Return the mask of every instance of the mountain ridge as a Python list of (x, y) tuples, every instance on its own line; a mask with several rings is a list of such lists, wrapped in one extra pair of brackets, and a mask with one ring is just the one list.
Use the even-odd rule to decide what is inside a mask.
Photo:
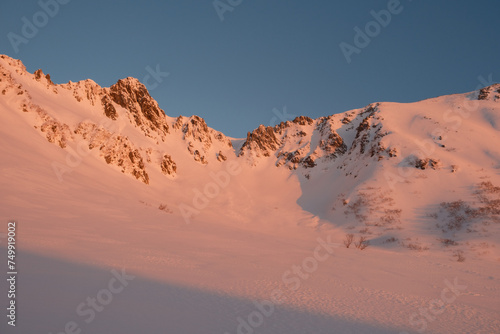
[[(314, 119), (302, 115), (273, 126), (261, 125), (248, 133), (246, 138), (233, 139), (211, 128), (199, 115), (168, 117), (151, 96), (144, 85), (134, 78), (121, 79), (109, 88), (102, 88), (91, 80), (56, 85), (41, 69), (29, 74), (20, 61), (0, 55), (0, 106), (7, 119), (18, 117), (47, 142), (66, 153), (66, 160), (54, 159), (50, 163), (55, 181), (61, 183), (71, 176), (77, 165), (90, 162), (108, 175), (128, 184), (128, 180), (113, 174), (115, 170), (151, 189), (140, 191), (156, 193), (172, 188), (175, 194), (166, 194), (171, 208), (165, 210), (187, 222), (203, 218), (200, 212), (213, 217), (226, 211), (236, 222), (245, 220), (241, 207), (248, 216), (256, 200), (251, 194), (255, 191), (269, 202), (263, 206), (271, 206), (275, 197), (284, 197), (277, 202), (292, 201), (314, 217), (305, 219), (312, 226), (331, 224), (347, 232), (353, 232), (368, 237), (373, 244), (383, 245), (392, 240), (409, 249), (423, 250), (439, 246), (442, 240), (451, 240), (477, 254), (481, 243), (496, 244), (495, 238), (499, 233), (500, 207), (497, 189), (500, 184), (500, 152), (496, 143), (500, 141), (500, 84), (494, 84), (470, 93), (449, 95), (406, 104), (387, 102), (373, 103), (365, 107)], [(232, 176), (230, 185), (213, 183), (214, 175), (221, 175), (231, 164), (240, 166), (241, 174)], [(490, 248), (487, 252), (494, 258), (497, 251)], [(3, 133), (10, 136), (8, 122)], [(289, 189), (286, 195), (279, 189)], [(455, 251), (444, 246), (444, 251)], [(221, 207), (215, 208), (214, 200)]]
[[(348, 155), (359, 146), (359, 153), (363, 155), (367, 149), (372, 157), (377, 153), (380, 161), (384, 156), (395, 157), (398, 149), (382, 147), (378, 140), (388, 134), (380, 131), (382, 126), (375, 114), (380, 103), (373, 103), (363, 108), (313, 119), (306, 116), (300, 116), (281, 122), (273, 127), (261, 125), (247, 134), (246, 138), (238, 149), (233, 152), (236, 157), (250, 156), (254, 158), (276, 156), (276, 167), (285, 166), (294, 171), (300, 167), (306, 169), (315, 167), (317, 158), (323, 161), (333, 160), (347, 153)], [(215, 159), (208, 159), (207, 155), (213, 141), (225, 142), (228, 148), (233, 149), (232, 141), (222, 133), (208, 127), (203, 118), (195, 115), (190, 117), (180, 116), (176, 118), (169, 117), (150, 95), (145, 86), (133, 77), (118, 80), (116, 84), (109, 87), (102, 87), (90, 79), (62, 84), (54, 84), (48, 75), (40, 69), (32, 74), (28, 73), (24, 64), (3, 54), (0, 58), (18, 74), (31, 76), (56, 94), (59, 88), (71, 91), (76, 101), (81, 102), (85, 99), (94, 107), (102, 109), (102, 113), (111, 121), (117, 121), (119, 114), (116, 107), (122, 107), (126, 113), (120, 117), (125, 118), (145, 135), (159, 142), (165, 142), (171, 131), (178, 130), (182, 131), (182, 140), (187, 142), (186, 148), (196, 162), (208, 164), (209, 160), (224, 161), (229, 152), (215, 151)], [(45, 122), (40, 125), (40, 131), (45, 132), (48, 141), (65, 148), (67, 141), (75, 139), (67, 124), (61, 124), (41, 110), (39, 106), (33, 105), (28, 91), (12, 79), (8, 69), (2, 66), (3, 71), (11, 88), (17, 84), (17, 95), (26, 94), (28, 101), (21, 104), (22, 111), (35, 110)], [(147, 174), (141, 161), (144, 157), (136, 150), (129, 150), (128, 154), (132, 163), (139, 161), (133, 168), (125, 169), (143, 182), (148, 183)], [(79, 134), (85, 139), (98, 136), (97, 132), (104, 132), (103, 137), (110, 137), (112, 131), (96, 130), (96, 125), (81, 123), (72, 130), (75, 134)], [(500, 100), (500, 85), (494, 84), (478, 90), (477, 94), (477, 100)], [(104, 159), (108, 164), (112, 162), (122, 166), (124, 157), (112, 159), (110, 155), (105, 154)], [(337, 131), (347, 129), (344, 134), (347, 138), (343, 138)], [(2, 95), (6, 94), (10, 87), (2, 87)], [(172, 168), (167, 168), (169, 176), (176, 173)], [(176, 160), (169, 157), (168, 164), (173, 165)], [(340, 117), (342, 125), (334, 125)], [(376, 129), (374, 134), (369, 131), (370, 126)], [(121, 148), (128, 148), (130, 144), (125, 143)], [(89, 144), (89, 147), (95, 147), (97, 143)], [(310, 133), (304, 132), (305, 128), (309, 128)], [(299, 138), (294, 144), (294, 138)], [(113, 129), (117, 124), (112, 124)]]

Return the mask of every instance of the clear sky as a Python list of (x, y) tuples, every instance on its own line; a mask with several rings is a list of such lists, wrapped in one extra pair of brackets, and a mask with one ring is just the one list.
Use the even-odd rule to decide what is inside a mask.
[[(132, 76), (142, 81), (147, 79), (151, 94), (169, 116), (196, 114), (206, 119), (208, 125), (232, 137), (242, 137), (260, 124), (270, 125), (294, 115), (305, 115), (315, 118), (345, 111), (379, 101), (410, 102), (446, 94), (468, 92), (482, 84), (477, 76), (500, 82), (500, 2), (496, 0), (400, 0), (372, 0), (368, 1), (340, 0), (218, 0), (219, 14), (212, 0), (143, 1), (119, 0), (60, 0), (57, 9), (53, 0), (34, 1), (30, 0), (0, 0), (0, 52), (22, 60), (31, 73), (40, 67), (57, 83), (91, 78), (102, 86), (110, 86), (121, 78)], [(355, 39), (355, 26), (365, 35), (368, 27), (369, 44), (362, 36)], [(148, 73), (158, 68), (162, 72), (159, 83)], [(346, 58), (340, 43), (350, 50), (351, 54)], [(372, 13), (382, 11), (379, 24)]]

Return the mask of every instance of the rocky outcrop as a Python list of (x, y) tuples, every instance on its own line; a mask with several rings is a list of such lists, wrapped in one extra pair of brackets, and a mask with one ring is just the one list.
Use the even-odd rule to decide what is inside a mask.
[(97, 83), (90, 79), (86, 79), (78, 82), (70, 82), (57, 86), (72, 91), (73, 96), (79, 103), (85, 100), (89, 101), (90, 105), (95, 106), (99, 105), (102, 98), (106, 93), (104, 88), (100, 87)]
[(428, 158), (422, 159), (413, 157), (415, 158), (411, 159), (410, 158), (412, 165), (416, 168), (423, 170), (424, 170), (428, 168), (434, 169), (434, 170), (439, 168), (440, 164), (439, 160)]
[(152, 98), (144, 85), (134, 78), (128, 78), (120, 80), (107, 91), (112, 101), (119, 105), (128, 111), (133, 123), (143, 131), (146, 136), (153, 138), (159, 137), (164, 141), (166, 136), (169, 132), (169, 128), (164, 110), (160, 109), (156, 101)]
[(82, 122), (75, 128), (74, 133), (81, 136), (88, 144), (90, 150), (99, 149), (99, 155), (104, 159), (107, 164), (111, 164), (120, 168), (122, 173), (130, 174), (145, 184), (149, 184), (149, 177), (145, 169), (145, 165), (142, 157), (139, 151), (126, 137), (112, 133), (106, 129), (90, 122)]
[(104, 109), (104, 114), (109, 118), (112, 120), (116, 120), (118, 117), (118, 115), (116, 109), (113, 105), (113, 103), (108, 95), (104, 95), (101, 99), (101, 102)]
[(163, 174), (166, 175), (175, 175), (175, 174), (177, 170), (177, 166), (175, 162), (173, 160), (170, 155), (166, 154), (164, 154), (161, 161), (161, 169)]
[[(371, 104), (364, 108), (336, 115), (315, 119), (305, 116), (300, 116), (272, 127), (262, 125), (250, 132), (237, 152), (233, 151), (231, 140), (221, 133), (210, 128), (200, 116), (169, 118), (150, 95), (145, 86), (133, 78), (122, 79), (109, 88), (102, 88), (92, 80), (56, 85), (39, 69), (32, 76), (38, 88), (44, 85), (60, 95), (73, 96), (78, 103), (74, 102), (86, 117), (85, 113), (88, 108), (90, 120), (75, 124), (71, 116), (57, 119), (58, 115), (33, 103), (28, 91), (17, 79), (22, 75), (31, 76), (19, 61), (1, 55), (0, 70), (0, 96), (5, 95), (13, 101), (19, 101), (19, 109), (24, 113), (34, 113), (34, 117), (27, 115), (32, 121), (35, 128), (42, 133), (48, 141), (64, 148), (77, 137), (81, 137), (91, 150), (97, 150), (106, 163), (119, 167), (122, 172), (130, 174), (145, 183), (150, 182), (145, 165), (161, 170), (163, 174), (171, 176), (176, 175), (178, 166), (166, 148), (175, 146), (187, 150), (195, 162), (204, 165), (214, 162), (222, 162), (233, 159), (233, 153), (238, 157), (243, 157), (255, 166), (259, 161), (258, 157), (267, 158), (278, 167), (302, 171), (304, 175), (309, 174), (308, 169), (317, 168), (324, 170), (331, 168), (344, 169), (349, 166), (360, 166), (359, 159), (369, 158), (376, 161), (407, 155), (405, 151), (392, 146), (398, 143), (390, 138), (382, 139), (390, 133), (382, 121), (378, 104)], [(483, 88), (477, 94), (477, 100), (500, 100), (500, 83)], [(439, 169), (439, 161), (425, 158), (412, 160), (410, 166), (420, 169)], [(146, 147), (135, 147), (122, 133), (132, 134), (136, 131), (146, 137)], [(357, 170), (348, 170), (346, 175), (357, 175)], [(167, 146), (159, 148), (154, 147), (168, 141)], [(103, 126), (104, 122), (110, 123), (112, 127)], [(125, 124), (132, 126), (124, 131)], [(368, 166), (369, 162), (365, 162), (362, 166)], [(69, 125), (62, 123), (63, 118)], [(476, 98), (475, 92), (471, 97)]]
[[(276, 166), (286, 165), (290, 169), (296, 169), (301, 166), (306, 169), (315, 167), (319, 161), (328, 161), (333, 160), (342, 155), (346, 152), (347, 147), (340, 135), (334, 130), (334, 120), (332, 116), (320, 118), (314, 121), (307, 117), (302, 116), (297, 118), (280, 129), (283, 134), (283, 148), (278, 152)], [(299, 145), (299, 149), (292, 151), (285, 150), (284, 147), (291, 147)], [(293, 128), (293, 124), (301, 126)], [(283, 132), (285, 128), (290, 128), (285, 132)], [(312, 128), (307, 128), (313, 125), (316, 125)]]
[(247, 138), (240, 151), (239, 156), (247, 155), (257, 157), (261, 156), (268, 157), (275, 155), (277, 159), (275, 163), (277, 167), (284, 166), (292, 170), (301, 167), (306, 169), (315, 167), (319, 161), (328, 161), (336, 158), (346, 153), (347, 147), (340, 135), (335, 131), (333, 117), (324, 117), (314, 120), (305, 116), (300, 116), (291, 121), (282, 122), (273, 128), (261, 126), (247, 135)]
[(30, 101), (31, 102), (22, 103), (20, 107), (23, 112), (29, 112), (35, 114), (35, 129), (39, 129), (44, 135), (48, 142), (55, 144), (62, 148), (66, 148), (68, 142), (73, 140), (73, 136), (70, 127), (66, 124), (62, 123), (48, 114), (47, 112), (38, 105), (34, 104)]
[(378, 104), (374, 104), (366, 107), (358, 116), (361, 120), (356, 128), (356, 135), (348, 154), (354, 153), (359, 147), (359, 153), (364, 155), (367, 151), (372, 157), (376, 154), (385, 150), (385, 148), (380, 144), (380, 139), (387, 134), (381, 131), (382, 127), (380, 120), (376, 115), (378, 111)]
[[(28, 73), (22, 62), (0, 54), (0, 96), (5, 95), (13, 101), (18, 101), (20, 112), (34, 114), (29, 117), (35, 129), (41, 132), (48, 141), (62, 148), (69, 149), (68, 143), (88, 146), (89, 150), (99, 150), (99, 155), (107, 164), (119, 167), (123, 173), (130, 174), (147, 184), (149, 179), (145, 164), (156, 164), (164, 174), (173, 176), (177, 171), (178, 166), (169, 154), (160, 154), (161, 150), (133, 146), (129, 139), (120, 133), (129, 123), (133, 129), (127, 129), (132, 133), (137, 129), (141, 134), (152, 139), (147, 145), (159, 144), (169, 139), (175, 141), (180, 140), (179, 145), (185, 145), (187, 150), (192, 154), (193, 160), (202, 164), (207, 164), (211, 161), (226, 161), (231, 151), (232, 141), (223, 134), (208, 127), (205, 121), (200, 116), (184, 117), (180, 116), (173, 124), (150, 95), (145, 86), (133, 78), (122, 79), (109, 88), (103, 88), (91, 80), (86, 80), (57, 85), (52, 82), (49, 75), (45, 75), (41, 69), (32, 74)], [(30, 95), (17, 79), (18, 76), (27, 76), (35, 82), (45, 85), (55, 94), (74, 97), (79, 109), (88, 109), (88, 117), (85, 110), (81, 115), (83, 122), (78, 123), (69, 115), (59, 118), (50, 110), (45, 110), (33, 102)], [(171, 126), (178, 133), (173, 137)], [(107, 118), (99, 118), (99, 112)], [(73, 108), (70, 104), (66, 108)]]
[(227, 159), (227, 158), (220, 150), (219, 153), (217, 155), (217, 160), (221, 162), (224, 161), (228, 160)]
[(196, 150), (193, 152), (194, 160), (197, 162), (199, 162), (203, 164), (208, 164), (208, 162), (205, 156), (201, 154), (198, 150)]
[(261, 155), (265, 157), (269, 157), (273, 153), (281, 146), (281, 142), (276, 136), (273, 128), (261, 125), (252, 132), (247, 134), (247, 138), (239, 152), (239, 156), (243, 156), (246, 150), (251, 150), (255, 153), (257, 157)]
[(297, 116), (292, 122), (292, 123), (300, 125), (311, 125), (315, 122), (310, 117), (304, 116)]
[[(183, 135), (183, 140), (193, 140), (198, 142), (202, 144), (204, 149), (207, 150), (211, 146), (212, 140), (210, 134), (209, 129), (204, 119), (195, 115), (187, 119), (182, 125), (181, 128)], [(181, 121), (184, 119), (182, 117)]]
[(316, 128), (320, 134), (321, 138), (318, 145), (320, 149), (326, 153), (326, 158), (333, 160), (347, 151), (347, 147), (343, 140), (333, 127), (333, 123), (330, 117), (324, 117), (320, 118), (319, 122)]
[(480, 89), (478, 95), (478, 100), (488, 100), (499, 101), (500, 99), (500, 84), (496, 84)]
[(46, 138), (50, 143), (54, 143), (63, 148), (67, 147), (68, 138), (71, 137), (70, 133), (70, 129), (67, 124), (62, 124), (55, 120), (49, 117), (47, 117), (44, 123), (40, 127), (40, 131), (46, 134)]
[(35, 79), (38, 81), (41, 81), (42, 78), (44, 78), (46, 82), (50, 85), (55, 85), (52, 81), (50, 75), (48, 74), (44, 75), (43, 71), (40, 69), (38, 69), (38, 70), (34, 72)]
[[(173, 129), (181, 132), (183, 140), (187, 141), (187, 149), (193, 156), (194, 160), (203, 164), (208, 164), (208, 160), (207, 156), (210, 154), (210, 150), (214, 145), (217, 142), (221, 143), (229, 148), (232, 148), (231, 140), (229, 139), (223, 134), (208, 127), (204, 119), (195, 115), (194, 116), (188, 117), (179, 116), (173, 124)], [(216, 153), (216, 157), (220, 162), (220, 156)]]
[(16, 59), (14, 59), (6, 55), (0, 55), (0, 59), (4, 60), (8, 65), (11, 68), (17, 73), (23, 75), (27, 73), (26, 67), (24, 65), (20, 60)]
[(315, 159), (311, 156), (307, 156), (307, 152), (309, 151), (309, 145), (301, 149), (290, 152), (284, 151), (278, 153), (277, 156), (278, 159), (275, 166), (279, 167), (285, 165), (291, 170), (296, 169), (300, 166), (302, 166), (305, 168), (311, 168), (316, 166)]
[[(322, 163), (331, 163), (342, 157), (350, 156), (349, 161), (358, 156), (374, 157), (377, 161), (387, 158), (397, 156), (397, 150), (393, 147), (385, 147), (381, 139), (390, 133), (384, 130), (381, 117), (379, 113), (379, 103), (370, 105), (359, 111), (353, 111), (338, 115), (333, 115), (326, 117), (321, 117), (315, 120), (304, 116), (297, 117), (292, 121), (283, 122), (272, 128), (261, 126), (247, 135), (247, 139), (240, 149), (239, 156), (260, 157), (276, 157), (275, 165), (279, 167), (284, 166), (291, 170), (301, 168), (306, 169), (313, 168)], [(339, 133), (340, 132), (352, 141), (347, 143)], [(346, 165), (348, 161), (343, 161), (336, 167), (341, 168)], [(257, 160), (253, 159), (255, 165)]]

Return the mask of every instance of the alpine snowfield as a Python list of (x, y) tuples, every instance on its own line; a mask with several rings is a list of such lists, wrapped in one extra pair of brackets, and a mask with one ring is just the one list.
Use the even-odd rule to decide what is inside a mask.
[[(493, 85), (474, 92), (434, 98), (409, 104), (383, 102), (317, 119), (298, 117), (273, 127), (260, 126), (241, 139), (230, 138), (206, 125), (199, 116), (168, 117), (137, 79), (127, 78), (106, 89), (89, 80), (58, 85), (40, 71), (30, 74), (19, 60), (0, 56), (0, 215), (1, 219), (0, 250), (4, 261), (7, 254), (7, 221), (17, 221), (17, 316), (15, 328), (7, 324), (7, 280), (0, 282), (1, 333), (131, 333), (207, 334), (244, 333), (294, 334), (313, 333), (500, 333), (500, 85)], [(350, 234), (354, 242), (346, 246)]]

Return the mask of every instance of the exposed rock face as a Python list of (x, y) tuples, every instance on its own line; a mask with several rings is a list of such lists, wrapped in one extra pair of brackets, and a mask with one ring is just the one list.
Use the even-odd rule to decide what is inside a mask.
[(161, 169), (163, 174), (168, 175), (175, 175), (175, 174), (177, 170), (177, 166), (175, 162), (173, 160), (170, 155), (166, 154), (164, 154), (161, 163)]
[(132, 78), (120, 79), (115, 85), (109, 87), (109, 95), (112, 101), (116, 103), (128, 111), (134, 122), (143, 131), (145, 135), (153, 138), (157, 137), (152, 132), (154, 131), (163, 141), (169, 132), (169, 128), (164, 111), (160, 109), (157, 103), (149, 94), (145, 86), (136, 79)]
[(195, 150), (193, 154), (194, 156), (194, 160), (203, 164), (208, 164), (207, 160), (206, 160), (205, 156), (201, 155), (201, 153), (197, 150)]
[(316, 164), (312, 156), (307, 156), (307, 157), (301, 160), (300, 162), (304, 168), (312, 168), (316, 166)]
[[(174, 130), (180, 131), (182, 134), (182, 139), (188, 142), (187, 149), (193, 156), (194, 160), (203, 164), (207, 164), (208, 162), (207, 156), (211, 148), (215, 142), (219, 142), (231, 148), (232, 144), (230, 140), (220, 132), (214, 130), (208, 127), (204, 119), (195, 115), (194, 116), (188, 117), (179, 116), (176, 120), (173, 125)], [(219, 155), (217, 153), (216, 158), (220, 161)]]
[(47, 117), (45, 122), (40, 126), (40, 131), (46, 133), (46, 138), (49, 142), (54, 143), (58, 145), (62, 148), (65, 148), (67, 144), (68, 138), (71, 137), (70, 132), (70, 128), (66, 124), (62, 124), (51, 118)]
[(0, 59), (5, 60), (10, 67), (13, 68), (16, 73), (18, 73), (22, 74), (27, 73), (26, 67), (24, 65), (20, 60), (16, 59), (14, 59), (6, 55), (0, 55)]
[(34, 72), (34, 76), (37, 81), (41, 81), (40, 80), (44, 75), (42, 70), (40, 69), (39, 69)]
[(292, 122), (296, 124), (303, 125), (311, 125), (315, 122), (312, 119), (306, 116), (297, 116)]
[(342, 138), (338, 134), (333, 127), (333, 122), (331, 121), (331, 117), (325, 117), (320, 119), (316, 129), (318, 130), (321, 136), (321, 139), (319, 143), (319, 148), (325, 152), (330, 159), (334, 159), (343, 154), (347, 151), (347, 147)]
[(204, 148), (207, 149), (209, 148), (212, 142), (208, 127), (205, 120), (196, 115), (189, 118), (182, 126), (181, 130), (183, 134), (183, 139), (187, 140), (192, 139), (201, 143), (202, 143)]
[(36, 123), (34, 124), (35, 128), (39, 128), (40, 131), (45, 134), (45, 138), (51, 143), (55, 144), (62, 148), (66, 147), (68, 142), (73, 140), (73, 136), (72, 132), (70, 128), (67, 124), (62, 123), (51, 116), (43, 109), (41, 107), (30, 102), (22, 103), (20, 107), (21, 107), (23, 112), (30, 112), (35, 114)]
[(109, 96), (108, 95), (104, 95), (101, 100), (104, 110), (104, 114), (109, 118), (113, 120), (115, 120), (119, 117), (118, 116), (117, 112)]
[(393, 157), (397, 156), (395, 148), (387, 148), (382, 144), (381, 139), (389, 133), (383, 130), (383, 126), (381, 119), (378, 115), (379, 110), (377, 104), (367, 106), (365, 109), (358, 117), (363, 117), (356, 129), (356, 136), (347, 154), (353, 154), (359, 149), (359, 154), (369, 154), (370, 157), (377, 155), (377, 160), (381, 160), (385, 157)]
[(92, 106), (96, 106), (101, 100), (103, 95), (105, 95), (105, 90), (92, 80), (87, 79), (75, 83), (71, 82), (56, 86), (72, 91), (74, 98), (79, 102), (86, 100), (88, 100)]
[(347, 149), (346, 145), (341, 137), (334, 129), (334, 122), (332, 117), (324, 117), (314, 120), (305, 116), (300, 116), (291, 121), (282, 122), (273, 128), (261, 126), (247, 135), (247, 139), (241, 148), (239, 155), (244, 156), (245, 154), (258, 157), (261, 156), (268, 157), (272, 155), (276, 155), (276, 167), (285, 166), (291, 169), (297, 169), (298, 167), (309, 168), (316, 167), (318, 159), (325, 161), (337, 158), (345, 153)]
[[(323, 161), (333, 160), (346, 152), (346, 146), (342, 139), (334, 129), (334, 122), (332, 117), (323, 117), (314, 121), (307, 117), (301, 116), (293, 120), (292, 123), (304, 126), (314, 126), (308, 131), (298, 129), (294, 132), (285, 134), (284, 140), (289, 142), (295, 138), (299, 138), (298, 145), (303, 146), (297, 150), (290, 152), (282, 149), (278, 156), (279, 159), (276, 166), (287, 165), (289, 169), (295, 169), (301, 166), (304, 168), (314, 168), (317, 164), (316, 160), (320, 159)], [(312, 141), (313, 136), (318, 137), (318, 141)], [(285, 128), (290, 126), (290, 124), (285, 124)], [(308, 132), (310, 133), (310, 138), (308, 141)], [(283, 126), (280, 130), (283, 131)]]
[(478, 96), (478, 100), (486, 100), (490, 99), (494, 101), (499, 101), (500, 99), (500, 84), (495, 84), (490, 86), (482, 88), (479, 92)]
[[(381, 139), (389, 133), (383, 129), (382, 119), (379, 115), (379, 104), (372, 104), (358, 112), (351, 111), (340, 115), (334, 115), (326, 117), (321, 117), (315, 120), (302, 116), (296, 118), (292, 121), (282, 122), (273, 128), (261, 126), (247, 135), (247, 139), (240, 149), (239, 156), (260, 157), (276, 157), (275, 165), (279, 167), (284, 166), (292, 170), (300, 168), (307, 169), (316, 167), (320, 163), (333, 162), (343, 157), (344, 163), (336, 167), (341, 168), (349, 163), (345, 159), (352, 160), (353, 156), (364, 156), (373, 157), (377, 161), (397, 156), (397, 150), (393, 147), (385, 147)], [(337, 131), (342, 131), (352, 142), (347, 142)]]
[(246, 149), (255, 151), (257, 158), (261, 154), (266, 157), (268, 157), (281, 146), (281, 142), (276, 136), (274, 131), (272, 127), (266, 127), (261, 125), (251, 133), (250, 132), (247, 134), (247, 138), (240, 151), (239, 155), (243, 156)]
[[(333, 161), (353, 152), (380, 156), (386, 149), (386, 156), (396, 156), (395, 148), (385, 149), (378, 139), (384, 135), (376, 118), (377, 105), (370, 105), (361, 112), (346, 113), (340, 117), (328, 116), (314, 120), (305, 116), (300, 116), (272, 127), (260, 126), (249, 134), (236, 155), (251, 160), (257, 157), (267, 157), (273, 159), (276, 166), (283, 166), (289, 169), (305, 169), (315, 168), (318, 164)], [(133, 78), (125, 78), (109, 88), (102, 88), (91, 80), (53, 86), (68, 89), (77, 101), (88, 103), (99, 111), (116, 126), (119, 118), (127, 118), (131, 125), (145, 136), (151, 138), (158, 144), (167, 140), (181, 140), (195, 161), (203, 165), (215, 160), (221, 162), (228, 160), (232, 147), (231, 140), (223, 134), (208, 127), (204, 119), (198, 116), (185, 117), (180, 116), (172, 123), (149, 94), (145, 86)], [(64, 148), (68, 142), (76, 141), (75, 135), (87, 142), (90, 150), (98, 149), (101, 157), (109, 164), (120, 167), (122, 172), (132, 175), (147, 184), (149, 180), (146, 165), (158, 163), (162, 174), (173, 176), (178, 172), (179, 165), (175, 161), (175, 157), (156, 149), (134, 148), (128, 138), (120, 134), (121, 128), (115, 133), (92, 121), (87, 121), (72, 126), (64, 124), (52, 118), (38, 106), (30, 104), (29, 93), (14, 82), (4, 87), (7, 95), (11, 88), (18, 94), (24, 94), (28, 100), (21, 108), (26, 112), (36, 111), (39, 121), (37, 125), (41, 131), (45, 133), (47, 140)], [(356, 138), (347, 143), (337, 131), (345, 127), (350, 127)], [(47, 79), (41, 70), (34, 74), (35, 79), (42, 82)], [(7, 80), (8, 76), (3, 75), (1, 80)]]
[(411, 159), (411, 163), (417, 168), (423, 170), (427, 169), (428, 168), (435, 169), (433, 170), (438, 169), (440, 164), (439, 160), (434, 159), (430, 158), (421, 159), (417, 158), (413, 158), (415, 159)]
[(85, 98), (90, 101), (91, 105), (97, 105), (99, 101), (101, 96), (104, 94), (104, 90), (96, 83), (93, 81), (89, 79), (85, 80), (80, 83), (83, 84), (83, 90), (84, 98)]
[[(70, 143), (81, 145), (82, 139), (91, 150), (99, 149), (99, 154), (108, 164), (120, 167), (122, 172), (133, 175), (145, 183), (149, 183), (149, 177), (146, 171), (146, 165), (158, 163), (157, 167), (166, 175), (174, 175), (179, 167), (173, 155), (161, 153), (164, 149), (138, 147), (134, 148), (128, 138), (120, 134), (129, 124), (133, 127), (125, 131), (138, 132), (151, 140), (148, 145), (159, 145), (163, 142), (181, 140), (179, 144), (184, 145), (195, 161), (201, 164), (207, 164), (211, 161), (226, 161), (232, 152), (232, 141), (223, 134), (208, 127), (205, 121), (200, 116), (184, 117), (180, 116), (172, 123), (148, 92), (145, 86), (135, 79), (131, 78), (122, 79), (109, 88), (103, 88), (90, 79), (58, 85), (53, 84), (49, 75), (45, 75), (41, 69), (31, 75), (20, 61), (1, 55), (0, 91), (2, 95), (19, 95), (24, 99), (19, 102), (19, 108), (23, 113), (35, 113), (33, 125), (39, 131), (43, 132), (48, 141), (66, 149)], [(27, 90), (12, 77), (13, 73), (24, 76), (32, 76), (34, 81), (44, 84), (47, 89), (65, 96), (72, 96), (79, 105), (78, 108), (89, 108), (88, 118), (84, 112), (81, 123), (72, 123), (71, 117), (54, 118), (53, 110), (45, 110), (33, 102)], [(103, 114), (110, 122), (99, 118), (98, 112)]]
[(130, 174), (146, 184), (149, 184), (149, 177), (145, 169), (145, 165), (142, 157), (140, 153), (126, 137), (114, 134), (96, 124), (88, 122), (81, 122), (73, 132), (78, 135), (88, 142), (88, 148), (91, 150), (97, 148), (107, 164), (115, 165), (121, 168), (122, 173)]
[(38, 69), (38, 70), (34, 72), (35, 79), (40, 82), (42, 77), (45, 77), (46, 82), (50, 85), (54, 86), (55, 84), (53, 83), (49, 74), (47, 74), (44, 76), (44, 74), (41, 69)]
[[(29, 95), (26, 90), (23, 89), (22, 85), (17, 83), (13, 78), (11, 73), (4, 67), (0, 64), (0, 85), (1, 93), (2, 95), (6, 95), (12, 91), (13, 91), (18, 95), (25, 95), (26, 98), (29, 98)], [(0, 56), (1, 59), (5, 56)]]
[(219, 153), (217, 155), (217, 160), (223, 162), (221, 161), (226, 161), (227, 159), (227, 158), (220, 150)]
[[(396, 141), (384, 137), (392, 133), (381, 116), (379, 104), (371, 104), (364, 108), (344, 113), (316, 119), (300, 116), (272, 127), (262, 125), (250, 132), (240, 148), (234, 153), (231, 140), (223, 134), (208, 127), (204, 119), (198, 116), (169, 118), (150, 95), (145, 86), (133, 78), (122, 79), (109, 88), (102, 88), (92, 80), (56, 85), (39, 69), (31, 76), (20, 61), (0, 55), (0, 96), (16, 102), (20, 111), (48, 141), (64, 149), (68, 149), (68, 144), (80, 144), (83, 140), (90, 150), (97, 150), (106, 163), (119, 167), (123, 173), (130, 174), (148, 185), (149, 179), (146, 169), (157, 169), (165, 175), (173, 176), (182, 169), (182, 161), (177, 160), (175, 146), (187, 150), (194, 161), (202, 165), (217, 161), (222, 162), (239, 156), (253, 164), (259, 163), (258, 157), (267, 158), (277, 166), (300, 171), (307, 177), (311, 176), (308, 169), (315, 168), (327, 169), (331, 167), (345, 170), (346, 175), (357, 175), (360, 158), (366, 158), (376, 161), (397, 157), (411, 166), (423, 170), (440, 168), (440, 161), (423, 156), (413, 159), (400, 147), (394, 147)], [(23, 87), (27, 75), (35, 84), (36, 88), (75, 98), (74, 105), (82, 111), (83, 118), (74, 122), (71, 117), (60, 117), (48, 108), (44, 109), (30, 97), (31, 83)], [(495, 84), (480, 90), (477, 94), (477, 100), (500, 101), (500, 84)], [(135, 139), (144, 136), (139, 142), (146, 147), (135, 146), (122, 132)], [(91, 117), (83, 121), (87, 108)], [(125, 126), (132, 126), (124, 131)], [(446, 147), (439, 142), (439, 147)]]
[(370, 139), (371, 133), (371, 126), (374, 121), (374, 115), (377, 111), (376, 106), (369, 105), (360, 115), (364, 117), (357, 127), (356, 130), (356, 135), (352, 145), (351, 150), (352, 151), (359, 146), (359, 150), (361, 154), (364, 154), (367, 148), (367, 146), (371, 143)]
[(173, 128), (176, 129), (180, 129), (184, 123), (184, 117), (182, 116), (178, 116), (174, 124), (173, 123)]

